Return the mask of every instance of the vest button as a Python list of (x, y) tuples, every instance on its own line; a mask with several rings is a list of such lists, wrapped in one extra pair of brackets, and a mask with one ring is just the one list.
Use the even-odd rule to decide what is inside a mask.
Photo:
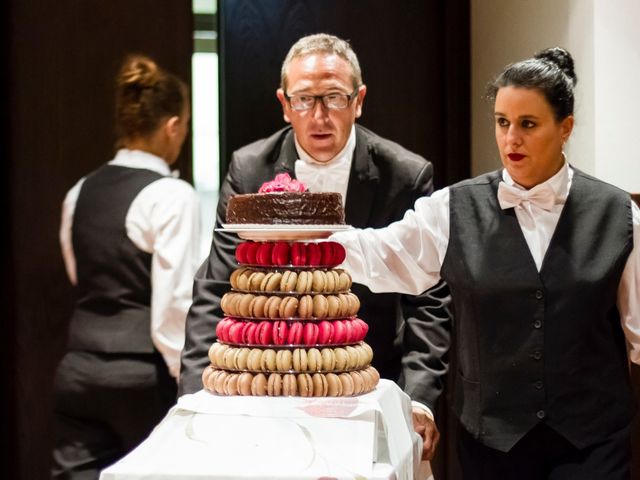
[(543, 323), (539, 320), (535, 320), (533, 324), (534, 328), (538, 329), (541, 328), (542, 324)]
[(543, 385), (543, 382), (541, 381), (536, 381), (534, 384), (535, 388), (538, 389), (542, 389)]
[(542, 353), (539, 351), (535, 351), (532, 356), (535, 360), (540, 360), (542, 357)]
[(536, 290), (535, 294), (535, 298), (539, 300), (543, 298), (543, 294), (542, 290)]
[(543, 419), (545, 416), (545, 411), (543, 410), (539, 410), (536, 414), (536, 415), (539, 419)]

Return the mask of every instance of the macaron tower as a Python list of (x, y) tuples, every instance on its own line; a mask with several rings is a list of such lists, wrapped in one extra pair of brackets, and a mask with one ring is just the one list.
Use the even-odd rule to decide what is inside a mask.
[(338, 267), (346, 257), (344, 247), (336, 242), (317, 240), (305, 241), (276, 240), (272, 241), (246, 241), (239, 244), (235, 252), (238, 267), (230, 276), (231, 290), (221, 298), (221, 307), (225, 315), (216, 328), (217, 341), (209, 349), (210, 364), (202, 374), (203, 388), (220, 395), (287, 396), (317, 397), (358, 395), (372, 391), (379, 381), (379, 374), (371, 365), (373, 350), (364, 341), (369, 326), (357, 316), (360, 305), (359, 298), (350, 291), (352, 281), (348, 272)]

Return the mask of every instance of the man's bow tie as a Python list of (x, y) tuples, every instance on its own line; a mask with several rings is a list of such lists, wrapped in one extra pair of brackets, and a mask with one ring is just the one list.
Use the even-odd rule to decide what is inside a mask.
[(506, 209), (515, 207), (527, 201), (545, 210), (550, 211), (555, 204), (556, 198), (555, 193), (548, 183), (538, 185), (529, 190), (522, 190), (508, 185), (504, 182), (500, 182), (498, 189), (498, 200), (501, 208)]

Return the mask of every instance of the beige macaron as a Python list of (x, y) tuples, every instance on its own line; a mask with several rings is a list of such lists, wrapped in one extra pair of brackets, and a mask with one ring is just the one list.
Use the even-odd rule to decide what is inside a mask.
[(335, 361), (335, 370), (344, 370), (347, 368), (349, 357), (344, 348), (339, 347), (334, 349)]
[(295, 291), (298, 275), (295, 271), (288, 270), (283, 272), (280, 285), (280, 292), (293, 292)]
[(240, 316), (245, 317), (251, 317), (251, 308), (250, 310), (251, 303), (256, 296), (250, 293), (248, 293), (243, 295), (237, 305), (237, 309)]
[(224, 384), (229, 374), (226, 371), (220, 370), (218, 374), (215, 376), (214, 381), (214, 389), (217, 393), (222, 394), (226, 393), (224, 391)]
[(276, 354), (276, 366), (278, 371), (282, 372), (286, 372), (291, 370), (293, 365), (292, 360), (293, 356), (291, 350), (282, 349), (284, 350), (278, 350)]
[(312, 375), (313, 387), (313, 395), (319, 397), (323, 397), (327, 396), (328, 392), (328, 385), (327, 380), (325, 375), (320, 373), (316, 373)]
[(339, 279), (338, 290), (341, 291), (348, 291), (351, 287), (352, 284), (352, 280), (350, 276), (346, 271), (340, 269), (339, 274)]
[(360, 395), (366, 391), (365, 387), (365, 383), (363, 378), (359, 372), (360, 371), (353, 371), (348, 373), (352, 378), (353, 383), (354, 387), (354, 395)]
[(262, 282), (267, 275), (262, 271), (255, 271), (249, 276), (248, 282), (249, 290), (254, 291), (259, 291), (261, 286)]
[(270, 396), (280, 396), (282, 393), (283, 382), (282, 377), (279, 373), (271, 373), (268, 378), (267, 393)]
[(360, 365), (358, 365), (359, 356), (357, 350), (352, 346), (347, 346), (343, 348), (346, 352), (348, 356), (347, 367), (347, 369), (351, 369), (356, 368)]
[(247, 361), (247, 369), (254, 371), (259, 371), (261, 366), (262, 350), (258, 348), (251, 348)]
[(260, 287), (261, 290), (268, 292), (274, 292), (279, 291), (282, 278), (282, 274), (279, 272), (269, 272), (265, 277)]
[(352, 396), (354, 393), (354, 383), (352, 378), (349, 373), (345, 372), (338, 375), (342, 384), (343, 391), (342, 392), (343, 396)]
[(219, 347), (215, 350), (213, 359), (210, 359), (215, 366), (220, 367), (224, 366), (224, 355), (227, 350), (231, 348), (227, 345), (221, 344), (219, 344)]
[(328, 391), (327, 395), (331, 397), (336, 397), (342, 395), (342, 389), (343, 391), (342, 383), (337, 375), (333, 373), (326, 373), (325, 376), (327, 381), (328, 387)]
[(314, 270), (312, 273), (312, 291), (317, 293), (321, 293), (325, 292), (325, 289), (327, 281), (327, 276), (324, 271), (318, 270)]
[(265, 317), (270, 319), (279, 318), (279, 310), (282, 298), (278, 296), (270, 296), (267, 300), (265, 304), (264, 309)]
[(297, 377), (293, 374), (285, 374), (283, 377), (282, 391), (283, 395), (288, 396), (293, 396), (297, 395)]
[(328, 315), (328, 301), (325, 295), (319, 294), (313, 297), (313, 316), (317, 318), (326, 318)]
[(276, 351), (272, 349), (265, 349), (262, 353), (261, 362), (260, 367), (261, 365), (261, 370), (266, 371), (274, 371), (277, 369), (276, 364), (277, 366), (276, 357)]
[(266, 316), (264, 312), (265, 305), (269, 297), (262, 295), (256, 295), (253, 299), (249, 307), (251, 317), (259, 318), (263, 318)]
[(250, 352), (250, 348), (242, 347), (238, 351), (235, 357), (235, 368), (238, 370), (246, 370), (248, 367), (248, 359)]
[(259, 373), (254, 375), (253, 379), (251, 383), (251, 394), (254, 396), (265, 396), (267, 393), (267, 379), (264, 373)]
[(311, 372), (317, 372), (323, 370), (322, 356), (320, 352), (317, 348), (310, 348), (307, 352), (307, 370)]
[(225, 381), (224, 386), (224, 391), (226, 395), (238, 395), (238, 384), (239, 374), (235, 373), (230, 373)]
[(334, 270), (330, 270), (326, 272), (326, 277), (325, 292), (330, 293), (336, 293), (338, 284), (339, 280), (339, 274)]
[(226, 369), (230, 370), (234, 369), (236, 361), (236, 356), (239, 349), (233, 348), (229, 348), (224, 352), (223, 357), (223, 364), (222, 366)]
[(302, 397), (308, 397), (313, 396), (313, 383), (311, 375), (307, 373), (302, 373), (297, 375), (297, 381), (298, 395)]
[(298, 314), (299, 318), (311, 318), (313, 315), (313, 297), (310, 295), (304, 295), (299, 298), (298, 310)]
[(322, 362), (322, 369), (325, 371), (331, 371), (335, 369), (335, 355), (333, 349), (329, 348), (324, 348), (321, 350)]
[(293, 351), (293, 369), (296, 371), (303, 372), (307, 371), (307, 363), (308, 359), (306, 351), (303, 349), (298, 348)]
[(238, 391), (239, 395), (247, 396), (251, 394), (251, 386), (253, 379), (253, 375), (248, 372), (244, 372), (240, 374), (238, 381)]
[(280, 303), (279, 314), (280, 318), (291, 318), (297, 316), (298, 306), (298, 302), (299, 304), (298, 298), (294, 297), (284, 297)]
[(302, 294), (311, 292), (312, 288), (313, 280), (312, 273), (309, 271), (303, 271), (298, 272), (298, 276), (295, 289), (296, 293)]

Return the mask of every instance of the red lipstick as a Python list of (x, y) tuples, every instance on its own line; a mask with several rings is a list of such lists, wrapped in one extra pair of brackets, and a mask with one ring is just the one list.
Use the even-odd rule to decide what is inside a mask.
[(517, 153), (510, 153), (506, 156), (508, 156), (510, 160), (514, 161), (518, 161), (525, 157), (525, 155)]

